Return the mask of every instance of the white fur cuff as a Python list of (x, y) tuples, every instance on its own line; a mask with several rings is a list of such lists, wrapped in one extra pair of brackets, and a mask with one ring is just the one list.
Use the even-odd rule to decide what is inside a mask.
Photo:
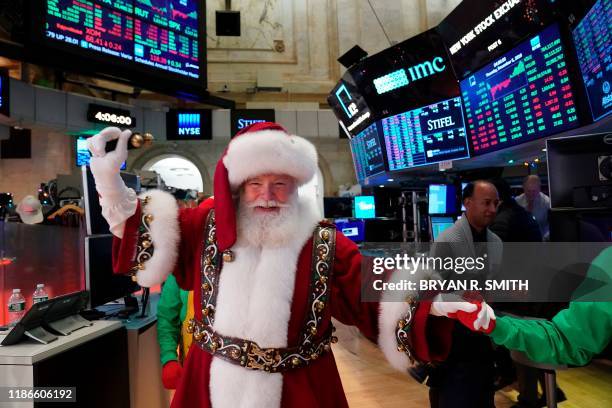
[(404, 352), (398, 351), (398, 346), (396, 336), (398, 321), (406, 316), (410, 306), (404, 302), (380, 302), (379, 329), (379, 336), (378, 340), (379, 346), (391, 366), (400, 371), (406, 373), (407, 368), (411, 366), (410, 360)]
[(158, 190), (150, 190), (139, 195), (139, 199), (144, 199), (149, 196), (148, 203), (142, 207), (142, 216), (150, 214), (153, 218), (150, 224), (150, 231), (153, 248), (153, 254), (151, 258), (144, 262), (144, 269), (137, 272), (137, 281), (140, 286), (146, 287), (150, 287), (165, 281), (166, 277), (173, 271), (178, 255), (178, 247), (180, 236), (180, 231), (178, 217), (179, 210), (175, 199), (171, 194)]

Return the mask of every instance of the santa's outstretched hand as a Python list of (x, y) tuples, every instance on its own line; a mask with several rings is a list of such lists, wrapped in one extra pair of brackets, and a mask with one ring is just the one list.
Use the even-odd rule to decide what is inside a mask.
[[(92, 155), (90, 162), (90, 168), (95, 180), (96, 188), (100, 196), (100, 202), (102, 209), (102, 214), (109, 224), (112, 233), (121, 238), (123, 234), (123, 222), (136, 211), (137, 199), (135, 192), (127, 188), (120, 175), (120, 168), (127, 158), (127, 146), (131, 133), (130, 129), (122, 131), (116, 127), (107, 127), (99, 133), (88, 139), (87, 145)], [(119, 139), (115, 150), (107, 153), (105, 148), (108, 141)]]
[(439, 294), (434, 299), (431, 306), (430, 314), (436, 316), (443, 316), (457, 320), (472, 331), (477, 331), (489, 334), (495, 329), (496, 317), (492, 308), (485, 301), (476, 300), (468, 302), (453, 294), (444, 296)]

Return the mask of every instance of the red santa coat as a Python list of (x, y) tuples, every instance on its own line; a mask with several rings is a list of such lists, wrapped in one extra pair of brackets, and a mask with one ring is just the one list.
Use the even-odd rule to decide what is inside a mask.
[[(221, 334), (255, 341), (262, 347), (290, 347), (298, 344), (309, 302), (313, 242), (312, 234), (317, 221), (315, 213), (311, 208), (304, 207), (286, 248), (257, 249), (238, 241), (232, 249), (236, 260), (222, 265), (215, 315), (214, 330)], [(183, 374), (171, 407), (345, 407), (347, 403), (332, 352), (325, 353), (308, 366), (274, 374), (247, 369), (215, 357), (194, 344), (185, 361)], [(127, 220), (122, 240), (115, 240), (113, 251), (115, 271), (127, 271), (135, 263), (140, 220), (147, 214), (152, 215), (151, 234), (155, 252), (144, 268), (155, 281), (161, 281), (174, 264), (174, 274), (180, 286), (186, 290), (194, 290), (194, 311), (196, 320), (202, 320), (200, 284), (201, 266), (206, 218), (213, 205), (212, 199), (196, 209), (183, 209), (178, 213), (172, 197), (161, 192), (146, 192), (151, 198), (143, 210), (139, 205), (135, 214)], [(382, 307), (377, 303), (360, 302), (361, 284), (361, 254), (354, 243), (338, 232), (336, 236), (335, 258), (330, 281), (330, 296), (318, 333), (325, 333), (333, 317), (344, 324), (357, 326), (368, 339), (379, 342), (387, 358), (397, 369), (406, 369), (409, 363), (406, 355), (396, 349), (395, 326), (407, 309), (407, 304), (395, 303)], [(428, 362), (443, 357), (449, 349), (450, 321), (427, 319), (429, 304), (420, 303), (411, 333), (416, 356)], [(428, 347), (428, 338), (434, 347)]]

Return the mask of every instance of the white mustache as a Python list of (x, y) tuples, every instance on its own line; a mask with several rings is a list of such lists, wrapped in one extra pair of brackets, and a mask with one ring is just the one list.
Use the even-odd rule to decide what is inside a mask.
[(249, 208), (259, 207), (266, 208), (286, 208), (291, 207), (291, 204), (281, 203), (280, 203), (275, 200), (266, 200), (260, 199), (262, 200), (257, 200), (253, 202), (245, 204)]

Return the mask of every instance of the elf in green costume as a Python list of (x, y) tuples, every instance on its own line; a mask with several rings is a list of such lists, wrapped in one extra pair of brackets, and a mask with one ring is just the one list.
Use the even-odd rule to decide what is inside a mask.
[(549, 321), (543, 320), (526, 320), (507, 316), (496, 318), (492, 308), (484, 303), (473, 313), (458, 312), (454, 317), (472, 330), (487, 333), (496, 344), (526, 353), (529, 359), (538, 362), (556, 364), (567, 364), (579, 366), (587, 364), (594, 356), (602, 351), (612, 339), (612, 288), (610, 284), (612, 275), (612, 246), (603, 251), (591, 264), (587, 276), (607, 284), (588, 294), (589, 299), (610, 299), (609, 302), (599, 302), (579, 301), (587, 297), (586, 292), (579, 287), (569, 308), (562, 310)]

